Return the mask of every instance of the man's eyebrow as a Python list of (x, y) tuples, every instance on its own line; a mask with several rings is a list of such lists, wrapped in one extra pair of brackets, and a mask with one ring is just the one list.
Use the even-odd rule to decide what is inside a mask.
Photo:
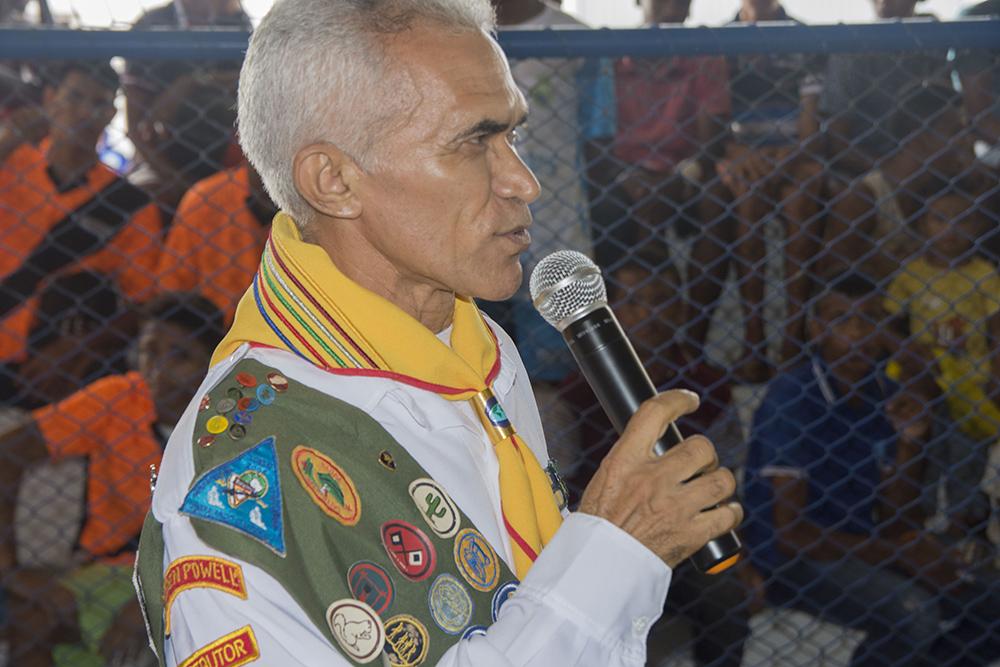
[(461, 132), (454, 140), (459, 141), (473, 137), (480, 136), (491, 136), (508, 132), (512, 128), (524, 124), (527, 120), (527, 113), (524, 113), (512, 126), (504, 122), (489, 118), (481, 120), (470, 128)]

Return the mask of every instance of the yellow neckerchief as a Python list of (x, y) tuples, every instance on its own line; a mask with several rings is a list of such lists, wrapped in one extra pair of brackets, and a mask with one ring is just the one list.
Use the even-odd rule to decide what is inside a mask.
[(240, 301), (231, 330), (217, 348), (212, 360), (213, 366), (245, 342), (287, 350), (328, 372), (389, 377), (436, 393), (449, 400), (469, 400), (492, 441), (500, 465), (499, 481), (504, 522), (511, 542), (517, 576), (523, 578), (540, 551), (560, 527), (561, 517), (549, 480), (533, 453), (516, 434), (490, 387), (499, 369), (499, 350), (495, 338), (471, 299), (456, 297), (450, 347), (437, 338), (435, 334), (399, 308), (344, 276), (321, 247), (303, 242), (294, 221), (284, 213), (277, 214), (253, 284)]

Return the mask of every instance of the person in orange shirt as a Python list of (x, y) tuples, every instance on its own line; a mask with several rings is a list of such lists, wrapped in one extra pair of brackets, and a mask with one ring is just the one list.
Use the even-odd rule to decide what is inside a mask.
[[(214, 347), (224, 334), (223, 316), (206, 298), (190, 293), (163, 294), (147, 306), (140, 329), (137, 371), (102, 378), (57, 403), (33, 411), (21, 422), (0, 435), (0, 487), (9, 495), (0, 502), (0, 571), (7, 574), (4, 581), (8, 596), (12, 664), (31, 667), (37, 665), (71, 665), (81, 667), (106, 664), (124, 636), (136, 637), (144, 644), (144, 629), (130, 581), (137, 541), (150, 500), (150, 465), (158, 465), (164, 443), (201, 381)], [(87, 458), (86, 508), (71, 567), (59, 570), (18, 567), (13, 525), (15, 499), (26, 467), (45, 460), (55, 462), (72, 457)], [(96, 655), (104, 639), (106, 656)], [(114, 626), (114, 638), (105, 637)]]
[(22, 143), (0, 160), (0, 283), (0, 362), (24, 361), (28, 334), (34, 321), (35, 296), (54, 275), (86, 269), (111, 276), (126, 299), (140, 303), (154, 296), (154, 274), (162, 240), (162, 219), (148, 195), (99, 162), (96, 147), (99, 137), (115, 113), (114, 100), (118, 84), (117, 75), (107, 62), (76, 61), (59, 67), (48, 75), (43, 107), (51, 128), (40, 144)]
[(266, 193), (258, 175), (248, 164), (223, 171), (197, 183), (182, 199), (160, 258), (157, 278), (160, 289), (168, 291), (198, 291), (215, 304), (225, 315), (227, 323), (232, 321), (239, 300), (250, 284), (257, 270), (273, 217), (278, 212)]

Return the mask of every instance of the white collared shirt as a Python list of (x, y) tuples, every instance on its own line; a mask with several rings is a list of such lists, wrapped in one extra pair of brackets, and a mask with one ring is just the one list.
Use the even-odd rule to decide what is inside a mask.
[[(671, 576), (670, 568), (632, 537), (603, 519), (578, 513), (569, 515), (485, 636), (456, 641), (437, 664), (441, 667), (494, 667), (572, 665), (609, 667), (644, 666), (648, 628), (660, 616)], [(189, 519), (178, 512), (195, 474), (192, 444), (199, 402), (242, 358), (254, 359), (309, 387), (356, 406), (374, 418), (440, 484), (513, 571), (513, 560), (501, 513), (497, 458), (470, 404), (452, 401), (390, 379), (331, 375), (284, 351), (243, 346), (210, 371), (168, 442), (153, 499), (153, 513), (163, 527), (164, 567), (187, 554), (230, 557), (211, 548), (198, 538)], [(249, 624), (260, 646), (258, 665), (344, 667), (351, 665), (310, 620), (279, 582), (259, 568), (240, 560), (249, 594), (246, 601), (210, 588), (195, 588), (178, 595), (171, 608), (171, 635), (165, 644), (166, 665), (175, 666), (206, 645)], [(543, 464), (547, 459), (541, 424), (526, 372), (509, 337), (493, 324), (500, 344), (501, 367), (492, 389), (521, 436)]]

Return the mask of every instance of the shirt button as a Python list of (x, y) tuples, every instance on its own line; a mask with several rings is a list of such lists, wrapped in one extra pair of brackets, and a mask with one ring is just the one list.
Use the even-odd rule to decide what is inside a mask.
[(638, 617), (633, 619), (632, 624), (632, 631), (634, 636), (638, 637), (642, 637), (646, 632), (649, 622), (648, 618), (644, 617)]

